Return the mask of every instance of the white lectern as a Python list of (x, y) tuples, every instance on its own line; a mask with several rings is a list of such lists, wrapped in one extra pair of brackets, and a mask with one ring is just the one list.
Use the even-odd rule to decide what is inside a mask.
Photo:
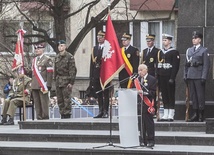
[(128, 89), (120, 89), (119, 92), (118, 96), (119, 112), (119, 129), (120, 139), (120, 143), (122, 147), (132, 147), (139, 146), (139, 136), (138, 125), (137, 106), (137, 92), (136, 90)]

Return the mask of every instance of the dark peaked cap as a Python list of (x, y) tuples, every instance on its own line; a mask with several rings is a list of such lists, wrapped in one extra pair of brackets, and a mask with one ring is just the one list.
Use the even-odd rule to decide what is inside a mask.
[(132, 36), (132, 35), (128, 33), (124, 33), (122, 36), (121, 40), (125, 40), (129, 39), (130, 40)]
[(100, 30), (97, 35), (100, 36), (105, 36), (105, 32), (101, 30)]
[(147, 35), (146, 36), (146, 40), (154, 40), (155, 39), (155, 35), (153, 34), (149, 34)]
[(203, 34), (199, 32), (195, 31), (193, 31), (192, 36), (193, 39), (199, 38), (202, 39), (203, 38)]

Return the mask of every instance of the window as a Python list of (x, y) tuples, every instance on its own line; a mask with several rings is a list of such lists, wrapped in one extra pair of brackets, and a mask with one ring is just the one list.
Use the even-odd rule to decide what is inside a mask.
[(148, 32), (152, 34), (155, 34), (156, 36), (155, 45), (157, 46), (155, 47), (162, 48), (162, 34), (164, 33), (169, 34), (173, 36), (174, 36), (174, 38), (172, 42), (172, 45), (174, 48), (175, 44), (175, 22), (173, 21), (157, 21), (153, 22), (149, 22), (148, 28)]

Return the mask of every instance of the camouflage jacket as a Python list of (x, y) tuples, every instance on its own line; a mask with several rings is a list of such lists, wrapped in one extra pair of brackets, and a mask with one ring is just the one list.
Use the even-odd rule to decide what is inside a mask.
[(77, 70), (76, 68), (74, 56), (66, 51), (63, 55), (58, 54), (55, 59), (54, 74), (54, 78), (56, 82), (56, 86), (59, 87), (65, 87), (69, 84), (72, 84), (73, 86), (76, 76)]

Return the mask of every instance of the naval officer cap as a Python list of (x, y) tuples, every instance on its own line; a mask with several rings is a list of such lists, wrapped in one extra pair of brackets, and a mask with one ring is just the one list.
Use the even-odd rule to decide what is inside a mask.
[(149, 41), (150, 41), (155, 39), (155, 35), (153, 34), (147, 34), (146, 36), (146, 40)]
[(168, 34), (162, 34), (162, 39), (166, 39), (171, 40), (173, 39), (173, 36)]
[(97, 35), (99, 36), (103, 36), (101, 37), (105, 36), (105, 32), (101, 30), (100, 30)]
[(38, 44), (34, 45), (34, 49), (45, 48), (45, 45), (41, 43), (42, 44)]
[(130, 40), (132, 36), (132, 35), (128, 33), (124, 33), (122, 36), (121, 40)]
[(202, 39), (203, 38), (203, 34), (197, 31), (193, 31), (192, 36), (193, 39), (199, 38)]

